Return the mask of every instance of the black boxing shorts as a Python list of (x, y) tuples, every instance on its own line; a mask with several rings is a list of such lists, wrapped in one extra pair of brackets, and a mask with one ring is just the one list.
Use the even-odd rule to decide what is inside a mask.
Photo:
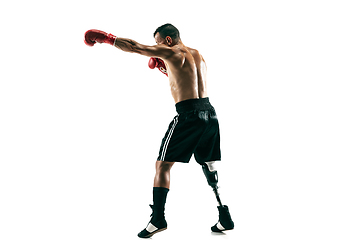
[(188, 163), (193, 154), (197, 162), (202, 165), (206, 162), (221, 160), (219, 124), (215, 110), (209, 101), (209, 98), (201, 98), (199, 99), (191, 99), (180, 102), (176, 104), (177, 115), (170, 124), (161, 144), (159, 155), (157, 161), (178, 162)]

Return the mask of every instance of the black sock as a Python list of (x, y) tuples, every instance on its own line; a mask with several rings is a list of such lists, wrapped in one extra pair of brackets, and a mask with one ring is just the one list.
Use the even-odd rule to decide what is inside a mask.
[(155, 187), (153, 189), (153, 213), (152, 222), (154, 222), (164, 219), (164, 214), (166, 199), (168, 191), (169, 193), (169, 188)]

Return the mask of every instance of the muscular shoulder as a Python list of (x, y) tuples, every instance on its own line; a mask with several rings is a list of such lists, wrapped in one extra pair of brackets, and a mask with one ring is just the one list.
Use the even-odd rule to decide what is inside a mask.
[(191, 54), (195, 57), (196, 55), (196, 57), (200, 56), (200, 54), (198, 50), (188, 47), (187, 48)]
[(188, 49), (191, 54), (194, 58), (196, 62), (200, 62), (205, 60), (203, 58), (202, 56), (198, 50), (197, 49), (189, 48), (188, 46)]
[(199, 51), (196, 49), (191, 48), (187, 47), (189, 51), (193, 57), (196, 63), (196, 64), (200, 64), (201, 62), (205, 62), (205, 61)]

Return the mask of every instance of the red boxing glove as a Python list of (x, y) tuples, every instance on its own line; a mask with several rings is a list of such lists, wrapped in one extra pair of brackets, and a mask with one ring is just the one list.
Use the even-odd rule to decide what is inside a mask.
[(86, 32), (84, 37), (85, 37), (84, 41), (86, 45), (91, 46), (98, 42), (99, 43), (107, 43), (113, 45), (114, 45), (116, 37), (116, 36), (107, 33), (99, 30), (91, 29), (93, 30), (89, 30)]
[(154, 57), (150, 58), (149, 62), (148, 64), (149, 68), (154, 69), (156, 67), (163, 73), (167, 76), (168, 76), (165, 63), (164, 62), (164, 61), (159, 58), (152, 58)]

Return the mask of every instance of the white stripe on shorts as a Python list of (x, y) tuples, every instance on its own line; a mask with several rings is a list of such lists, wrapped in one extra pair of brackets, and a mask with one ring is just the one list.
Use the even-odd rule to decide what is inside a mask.
[(174, 120), (174, 123), (169, 132), (169, 135), (168, 135), (164, 144), (163, 150), (161, 156), (160, 161), (164, 161), (165, 157), (165, 156), (167, 149), (169, 143), (175, 128), (178, 122), (178, 119), (179, 115), (177, 115)]

